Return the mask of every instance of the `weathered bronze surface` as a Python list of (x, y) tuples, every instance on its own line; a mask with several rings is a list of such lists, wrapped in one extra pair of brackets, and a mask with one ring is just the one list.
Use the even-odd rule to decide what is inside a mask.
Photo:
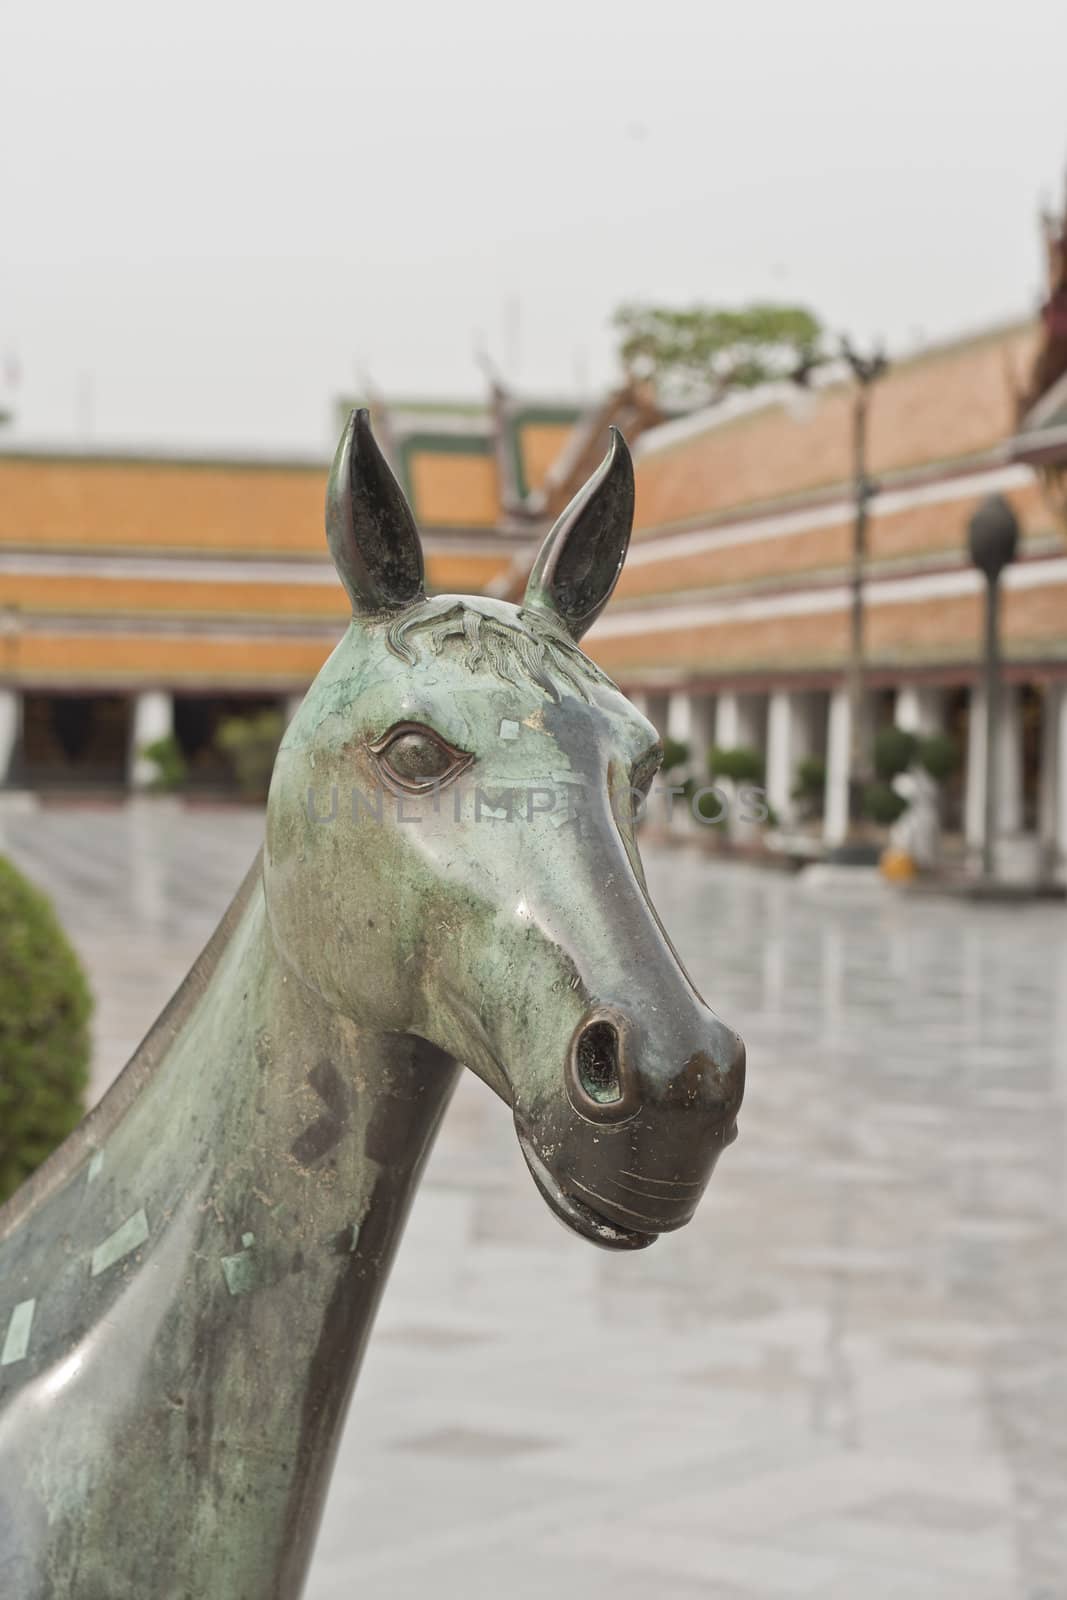
[(577, 646), (613, 590), (630, 536), (633, 472), (622, 438), (547, 539), (521, 607), (486, 598), (424, 597), (421, 549), (410, 511), (360, 412), (351, 418), (331, 475), (326, 518), (331, 551), (353, 605), (353, 621), (287, 731), (270, 788), (265, 848), (195, 967), (107, 1097), (0, 1214), (0, 1595), (15, 1600), (295, 1600), (303, 1583), (352, 1384), (404, 1218), (461, 1062), (475, 1070), (508, 1105), (533, 1179), (555, 1214), (584, 1237), (611, 1249), (636, 1249), (689, 1220), (721, 1149), (732, 1139), (744, 1081), (744, 1047), (695, 994), (646, 896), (634, 835), (631, 792), (650, 782), (657, 760), (656, 733)]

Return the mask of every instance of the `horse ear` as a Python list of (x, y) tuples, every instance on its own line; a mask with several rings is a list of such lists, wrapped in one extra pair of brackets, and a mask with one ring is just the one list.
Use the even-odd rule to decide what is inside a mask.
[(336, 568), (356, 614), (403, 609), (424, 593), (424, 565), (419, 535), (409, 504), (373, 437), (367, 409), (352, 412), (333, 461), (326, 497), (326, 527), (328, 544)]
[(560, 516), (541, 548), (527, 584), (523, 605), (551, 611), (576, 641), (588, 630), (608, 602), (623, 567), (632, 529), (634, 509), (634, 478), (632, 460), (624, 438), (614, 426), (606, 458)]

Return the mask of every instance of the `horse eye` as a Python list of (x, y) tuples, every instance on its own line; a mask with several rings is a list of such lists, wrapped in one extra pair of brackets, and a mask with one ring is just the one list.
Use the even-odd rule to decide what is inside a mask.
[(455, 748), (430, 729), (417, 725), (405, 724), (391, 730), (371, 748), (383, 772), (393, 783), (410, 792), (428, 790), (450, 780), (467, 766), (473, 758), (467, 753)]

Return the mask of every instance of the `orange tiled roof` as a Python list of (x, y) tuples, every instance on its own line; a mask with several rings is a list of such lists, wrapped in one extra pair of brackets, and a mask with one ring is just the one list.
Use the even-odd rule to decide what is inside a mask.
[[(671, 442), (667, 429), (661, 448), (651, 434), (637, 471), (637, 528), (650, 530), (774, 502), (844, 483), (851, 472), (850, 385), (835, 384), (789, 405), (778, 403), (724, 420), (709, 412), (708, 427)], [(1001, 447), (1014, 429), (1017, 396), (1039, 335), (1036, 326), (1027, 322), (932, 349), (895, 365), (872, 393), (869, 432), (869, 469), (874, 476), (960, 459)]]

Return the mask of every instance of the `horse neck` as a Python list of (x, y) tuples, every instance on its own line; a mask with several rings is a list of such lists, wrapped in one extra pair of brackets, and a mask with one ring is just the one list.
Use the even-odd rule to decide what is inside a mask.
[[(258, 875), (209, 966), (153, 1036), (87, 1127), (92, 1146), (34, 1210), (12, 1238), (23, 1298), (36, 1298), (36, 1361), (25, 1363), (26, 1382), (48, 1381), (50, 1350), (85, 1349), (84, 1378), (105, 1416), (143, 1415), (144, 1426), (116, 1452), (102, 1438), (100, 1503), (78, 1508), (76, 1542), (107, 1537), (107, 1517), (145, 1501), (137, 1515), (159, 1522), (150, 1492), (162, 1462), (179, 1464), (167, 1486), (175, 1533), (173, 1564), (212, 1562), (213, 1582), (228, 1568), (233, 1592), (296, 1594), (307, 1561), (350, 1390), (414, 1188), (458, 1070), (452, 1059), (412, 1036), (372, 1034), (331, 1010), (285, 967), (274, 948)], [(98, 1250), (132, 1219), (138, 1247), (97, 1271)], [(35, 1280), (59, 1236), (78, 1270)], [(216, 1544), (201, 1531), (193, 1554), (180, 1531), (203, 1520), (229, 1533)], [(253, 1587), (247, 1562), (260, 1569), (281, 1587)], [(69, 1418), (76, 1385), (69, 1385), (63, 1410)]]

